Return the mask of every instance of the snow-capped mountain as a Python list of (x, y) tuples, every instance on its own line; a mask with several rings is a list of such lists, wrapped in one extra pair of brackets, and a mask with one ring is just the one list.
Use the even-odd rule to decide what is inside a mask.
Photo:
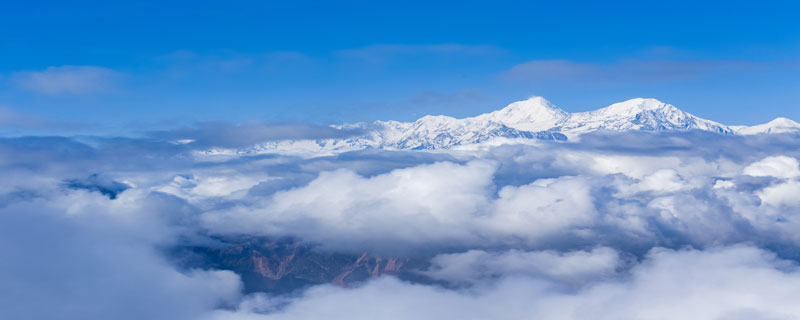
[(653, 99), (647, 99), (637, 98), (611, 105), (594, 111), (573, 113), (565, 123), (560, 130), (569, 136), (575, 136), (586, 133), (600, 130), (617, 131), (643, 130), (650, 131), (679, 130), (699, 130), (730, 134), (734, 131), (722, 124), (712, 121), (703, 119), (678, 109), (672, 105)]
[(565, 123), (566, 120), (570, 118), (570, 114), (558, 108), (542, 97), (533, 97), (527, 100), (515, 102), (502, 109), (493, 112), (480, 115), (471, 119), (501, 123), (519, 130), (530, 131), (546, 131), (557, 127)]
[(800, 124), (790, 119), (779, 117), (767, 123), (753, 126), (730, 126), (736, 134), (745, 135), (763, 134), (780, 133), (800, 133)]
[(527, 100), (515, 102), (499, 110), (477, 116), (460, 119), (447, 116), (425, 116), (413, 122), (381, 121), (333, 126), (340, 129), (356, 129), (363, 134), (344, 139), (298, 140), (269, 141), (249, 148), (235, 150), (225, 149), (204, 150), (203, 155), (222, 154), (234, 155), (267, 153), (326, 154), (373, 148), (401, 150), (422, 150), (445, 149), (497, 141), (549, 140), (556, 141), (566, 141), (587, 133), (599, 131), (643, 131), (698, 130), (724, 134), (747, 134), (800, 132), (800, 124), (789, 119), (779, 118), (766, 124), (749, 127), (739, 126), (728, 126), (698, 117), (655, 99), (637, 98), (614, 104), (594, 111), (569, 113), (558, 108), (542, 97), (533, 97)]

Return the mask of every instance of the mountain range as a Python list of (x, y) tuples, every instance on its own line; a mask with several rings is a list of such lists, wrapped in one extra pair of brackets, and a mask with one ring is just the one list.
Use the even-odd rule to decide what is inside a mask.
[(522, 142), (532, 140), (575, 141), (583, 134), (600, 131), (622, 132), (631, 131), (678, 131), (699, 130), (728, 135), (744, 135), (786, 133), (800, 133), (800, 123), (784, 118), (779, 118), (764, 124), (752, 126), (728, 126), (714, 121), (703, 119), (681, 110), (672, 105), (653, 99), (635, 98), (592, 111), (570, 113), (558, 108), (542, 97), (533, 97), (526, 100), (515, 102), (499, 110), (472, 117), (460, 119), (442, 115), (435, 116), (427, 115), (413, 122), (383, 121), (332, 126), (339, 129), (352, 130), (360, 134), (346, 138), (269, 141), (241, 149), (228, 149), (216, 148), (203, 151), (204, 155), (242, 155), (266, 153), (326, 154), (365, 149), (422, 150), (449, 149), (488, 143)]

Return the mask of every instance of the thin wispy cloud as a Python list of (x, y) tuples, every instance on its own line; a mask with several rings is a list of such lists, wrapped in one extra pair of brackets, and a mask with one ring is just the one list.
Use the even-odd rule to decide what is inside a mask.
[(405, 57), (419, 55), (451, 55), (474, 56), (488, 56), (502, 54), (506, 50), (490, 45), (472, 45), (453, 43), (447, 43), (443, 44), (420, 45), (402, 44), (378, 44), (358, 48), (339, 50), (334, 53), (343, 58), (357, 59), (369, 63), (376, 64), (385, 63), (394, 58)]
[(79, 132), (85, 132), (97, 127), (86, 123), (59, 121), (51, 118), (33, 114), (21, 108), (15, 107), (9, 107), (0, 105), (0, 134), (16, 136), (34, 134), (62, 134), (66, 132), (74, 133)]
[(53, 66), (41, 71), (23, 71), (12, 74), (11, 79), (21, 88), (38, 93), (49, 95), (70, 94), (81, 95), (111, 92), (117, 90), (121, 80), (124, 78), (125, 74), (108, 68), (96, 66), (75, 66), (67, 65), (65, 66)]
[(704, 77), (711, 76), (732, 75), (774, 71), (781, 71), (782, 67), (792, 67), (789, 63), (765, 63), (753, 61), (737, 60), (678, 60), (626, 59), (608, 63), (600, 63), (578, 62), (570, 60), (557, 59), (553, 60), (534, 60), (519, 64), (500, 74), (503, 80), (533, 83), (556, 83), (564, 85), (586, 84), (593, 85), (619, 85), (647, 83), (660, 83)]
[(269, 123), (256, 121), (235, 124), (219, 122), (213, 122), (199, 123), (191, 127), (179, 128), (170, 130), (154, 131), (148, 133), (149, 136), (170, 141), (184, 141), (192, 143), (197, 147), (201, 146), (210, 147), (241, 147), (254, 145), (260, 142), (293, 139), (318, 139), (345, 138), (361, 134), (362, 130), (354, 129), (338, 129), (333, 127), (299, 123), (292, 124), (282, 123)]
[(275, 51), (259, 53), (248, 53), (228, 51), (203, 54), (188, 50), (179, 50), (160, 57), (158, 60), (165, 63), (167, 68), (178, 68), (186, 71), (231, 73), (242, 72), (260, 72), (269, 71), (282, 67), (294, 65), (306, 65), (314, 63), (314, 59), (303, 53), (292, 51)]
[(6, 107), (0, 105), (0, 128), (22, 128), (41, 127), (46, 125), (48, 121), (30, 114), (24, 112), (15, 108)]

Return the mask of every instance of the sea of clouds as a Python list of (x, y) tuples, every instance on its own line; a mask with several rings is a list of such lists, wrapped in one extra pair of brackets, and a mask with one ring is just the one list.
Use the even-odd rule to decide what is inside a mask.
[[(592, 134), (577, 142), (543, 142), (435, 152), (366, 150), (316, 158), (274, 154), (234, 157), (198, 156), (197, 149), (226, 144), (226, 140), (178, 144), (173, 141), (177, 133), (168, 131), (137, 138), (79, 137), (13, 137), (0, 139), (0, 318), (7, 319), (513, 319), (794, 319), (800, 317), (800, 232), (800, 137), (791, 135), (728, 136), (699, 132)], [(289, 237), (315, 244), (320, 250), (343, 253), (368, 253), (426, 259), (427, 266), (414, 272), (436, 281), (416, 282), (385, 275), (351, 287), (321, 285), (282, 295), (266, 292), (244, 294), (241, 277), (232, 271), (194, 268), (176, 263), (170, 247), (210, 245), (216, 236)], [(201, 126), (179, 134), (201, 139), (210, 133)]]

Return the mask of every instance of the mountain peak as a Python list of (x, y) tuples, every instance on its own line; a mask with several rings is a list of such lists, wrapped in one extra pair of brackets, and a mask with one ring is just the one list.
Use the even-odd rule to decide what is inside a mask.
[(525, 124), (523, 130), (541, 131), (537, 129), (551, 127), (569, 117), (568, 113), (560, 109), (544, 98), (538, 96), (534, 96), (529, 99), (515, 102), (510, 104), (502, 109), (475, 117), (479, 120), (484, 120), (507, 124)]
[(558, 108), (545, 98), (538, 96), (533, 96), (528, 99), (514, 102), (499, 111), (514, 112), (524, 112), (533, 113), (541, 111), (556, 112), (565, 112)]
[(800, 127), (800, 123), (794, 121), (790, 119), (783, 117), (778, 117), (767, 123), (768, 124), (780, 126), (789, 126)]
[(779, 117), (769, 122), (760, 125), (736, 127), (736, 133), (738, 134), (747, 135), (769, 133), (795, 133), (800, 132), (800, 124), (788, 118)]
[(562, 131), (574, 135), (600, 130), (619, 131), (629, 131), (633, 130), (646, 131), (681, 130), (700, 130), (716, 132), (727, 134), (732, 133), (731, 129), (719, 123), (699, 118), (668, 104), (655, 99), (636, 98), (621, 102), (593, 111), (573, 113), (569, 121), (563, 126)]
[(607, 107), (596, 110), (595, 112), (601, 114), (610, 115), (631, 116), (645, 111), (664, 110), (679, 110), (671, 105), (652, 98), (635, 98), (629, 100), (613, 104)]

